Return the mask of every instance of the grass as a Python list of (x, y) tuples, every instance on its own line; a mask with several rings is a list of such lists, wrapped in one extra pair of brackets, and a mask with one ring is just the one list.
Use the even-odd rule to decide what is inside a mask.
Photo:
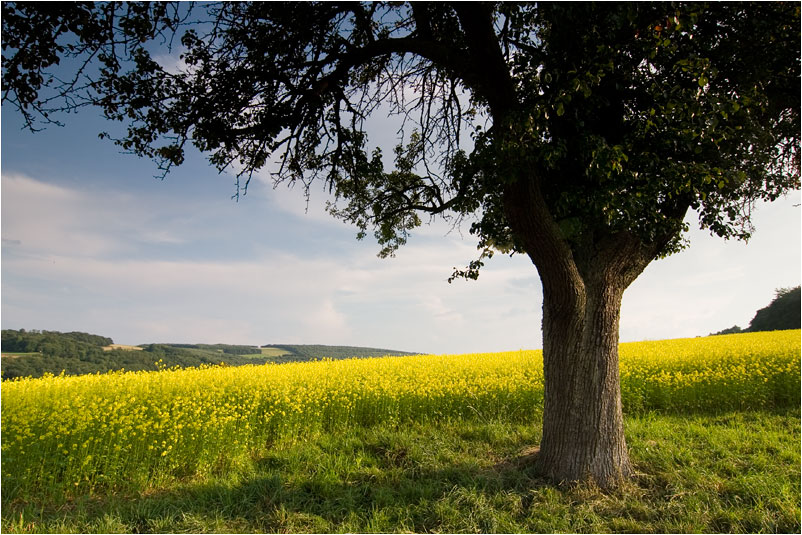
[(128, 345), (121, 344), (111, 344), (102, 348), (102, 349), (107, 351), (114, 350), (139, 351), (144, 351), (144, 347)]
[(283, 349), (272, 347), (265, 347), (263, 348), (257, 348), (258, 353), (238, 355), (241, 357), (246, 358), (260, 359), (266, 357), (271, 359), (293, 354)]
[(626, 432), (637, 476), (628, 486), (610, 494), (588, 486), (552, 486), (539, 479), (521, 459), (526, 450), (539, 442), (540, 422), (528, 424), (457, 419), (442, 423), (414, 423), (354, 428), (348, 432), (318, 432), (302, 437), (282, 439), (253, 452), (248, 462), (218, 468), (214, 473), (132, 493), (95, 494), (40, 503), (19, 501), (2, 504), (2, 532), (448, 532), (800, 532), (800, 411), (795, 409), (669, 415), (653, 413), (627, 417)]
[(3, 358), (16, 358), (28, 356), (41, 356), (41, 352), (12, 352), (8, 353), (2, 353), (1, 356)]
[(259, 349), (261, 350), (260, 356), (271, 357), (278, 357), (291, 354), (291, 353), (283, 349), (274, 347), (263, 347)]

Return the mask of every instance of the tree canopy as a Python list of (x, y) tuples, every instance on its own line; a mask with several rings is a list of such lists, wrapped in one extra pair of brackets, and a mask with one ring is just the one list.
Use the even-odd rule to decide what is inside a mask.
[(715, 335), (734, 334), (744, 332), (753, 332), (796, 329), (802, 328), (802, 294), (799, 286), (792, 288), (781, 288), (776, 290), (775, 297), (769, 305), (758, 310), (747, 328), (743, 329), (737, 325), (711, 334)]
[(782, 288), (777, 290), (775, 297), (770, 304), (756, 312), (747, 331), (752, 332), (791, 329), (799, 329), (802, 323), (802, 293), (799, 286), (792, 288)]
[[(697, 209), (702, 225), (722, 237), (748, 237), (750, 208), (756, 199), (773, 199), (790, 187), (798, 187), (799, 107), (799, 6), (793, 3), (693, 4), (367, 3), (228, 3), (207, 5), (90, 3), (37, 5), (9, 2), (3, 5), (3, 100), (19, 107), (31, 127), (59, 119), (56, 112), (94, 104), (110, 119), (127, 123), (129, 129), (116, 142), (127, 151), (155, 158), (164, 171), (182, 162), (188, 142), (196, 145), (220, 169), (234, 169), (246, 187), (252, 173), (270, 164), (276, 180), (309, 184), (318, 177), (338, 197), (332, 213), (376, 234), (385, 254), (391, 254), (421, 222), (419, 213), (475, 218), (471, 227), (486, 254), (526, 250), (512, 231), (502, 201), (504, 186), (524, 171), (536, 173), (548, 211), (576, 253), (585, 244), (622, 231), (633, 232), (661, 253), (674, 251), (687, 208)], [(370, 148), (364, 120), (384, 104), (406, 124), (404, 144), (395, 150), (395, 166), (388, 170), (379, 148)], [(180, 54), (181, 69), (170, 69), (162, 58), (165, 46)], [(68, 75), (56, 68), (64, 59), (71, 61)], [(461, 273), (475, 277), (475, 268)]]

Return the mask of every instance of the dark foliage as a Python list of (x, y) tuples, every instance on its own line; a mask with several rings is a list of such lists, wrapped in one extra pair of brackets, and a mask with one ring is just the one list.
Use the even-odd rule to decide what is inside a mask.
[(737, 325), (735, 325), (729, 328), (725, 329), (724, 329), (715, 333), (711, 333), (709, 336), (723, 335), (730, 334), (735, 334), (739, 333), (744, 332), (742, 328)]
[(710, 335), (716, 335), (733, 334), (743, 332), (755, 332), (794, 329), (800, 329), (802, 325), (802, 300), (800, 296), (800, 286), (793, 288), (781, 288), (776, 291), (776, 296), (769, 305), (757, 311), (748, 328), (742, 329), (736, 325)]
[(777, 290), (774, 300), (766, 307), (759, 310), (751, 321), (747, 331), (751, 332), (780, 330), (789, 329), (799, 329), (802, 325), (802, 303), (800, 291), (800, 286), (794, 288)]
[(334, 360), (350, 358), (365, 358), (385, 356), (392, 356), (415, 355), (413, 353), (383, 349), (363, 347), (318, 345), (280, 345), (270, 344), (262, 347), (268, 347), (280, 349), (286, 351), (288, 354), (275, 357), (270, 357), (271, 361), (276, 362), (311, 361), (311, 360), (330, 359)]
[(196, 349), (221, 353), (228, 355), (251, 355), (260, 353), (258, 346), (219, 344), (181, 344), (171, 343), (169, 344), (162, 344), (164, 345), (179, 348)]
[[(422, 221), (417, 214), (475, 218), (471, 231), (481, 239), (482, 258), (455, 274), (474, 278), (484, 258), (496, 251), (533, 253), (522, 228), (510, 218), (510, 182), (532, 182), (577, 260), (626, 233), (636, 236), (649, 259), (677, 250), (687, 208), (697, 209), (703, 226), (723, 237), (749, 237), (751, 204), (799, 186), (799, 5), (791, 3), (730, 4), (664, 3), (317, 3), (241, 2), (200, 4), (162, 3), (3, 3), (3, 102), (19, 109), (32, 129), (58, 120), (59, 113), (95, 105), (112, 121), (128, 123), (127, 133), (116, 141), (124, 150), (155, 159), (164, 171), (184, 161), (186, 145), (195, 144), (220, 170), (237, 167), (245, 179), (278, 159), (275, 181), (308, 184), (322, 179), (339, 200), (331, 213), (357, 225), (362, 237), (372, 227), (384, 254), (391, 254)], [(403, 120), (404, 144), (396, 149), (394, 169), (387, 170), (380, 149), (370, 149), (364, 121), (381, 108)], [(168, 70), (158, 56), (166, 51), (182, 50), (183, 72)], [(473, 137), (474, 151), (463, 152), (465, 135)]]
[(51, 331), (23, 331), (7, 330), (2, 331), (2, 352), (39, 353), (50, 356), (73, 355), (86, 356), (101, 351), (102, 347), (113, 343), (110, 338), (79, 332), (63, 333)]

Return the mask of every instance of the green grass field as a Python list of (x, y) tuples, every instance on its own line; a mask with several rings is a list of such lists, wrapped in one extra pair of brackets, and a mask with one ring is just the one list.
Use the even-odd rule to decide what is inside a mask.
[(46, 503), (3, 503), (3, 533), (262, 532), (508, 532), (546, 533), (563, 532), (708, 533), (798, 533), (800, 529), (800, 412), (793, 410), (726, 412), (716, 415), (647, 415), (627, 418), (626, 433), (638, 476), (626, 487), (608, 495), (588, 486), (554, 487), (541, 480), (518, 460), (540, 439), (538, 425), (467, 421), (358, 428), (349, 433), (320, 433), (303, 439), (281, 440), (250, 463), (234, 466), (201, 479), (181, 481), (135, 493), (90, 494)]
[(282, 349), (270, 347), (263, 348), (259, 348), (259, 353), (237, 355), (241, 358), (249, 359), (262, 359), (266, 357), (269, 359), (272, 359), (292, 354), (287, 351)]
[(278, 357), (289, 354), (289, 352), (283, 349), (272, 347), (261, 347), (261, 356), (272, 357)]
[(800, 330), (621, 345), (621, 375), (627, 439), (637, 476), (623, 488), (609, 494), (587, 485), (556, 486), (538, 478), (526, 459), (540, 439), (542, 384), (539, 352), (385, 358), (19, 380), (2, 383), (2, 532), (691, 532), (800, 532)]

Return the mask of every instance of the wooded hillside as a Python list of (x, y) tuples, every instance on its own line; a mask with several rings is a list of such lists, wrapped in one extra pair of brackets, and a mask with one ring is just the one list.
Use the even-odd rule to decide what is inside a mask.
[(737, 325), (712, 334), (733, 334), (741, 332), (756, 332), (780, 330), (795, 329), (802, 327), (802, 298), (800, 286), (792, 288), (781, 288), (776, 290), (775, 297), (769, 305), (757, 311), (748, 328), (743, 329)]
[(178, 367), (192, 367), (223, 364), (234, 366), (253, 364), (278, 363), (324, 359), (360, 358), (390, 355), (403, 355), (408, 353), (383, 349), (344, 346), (300, 345), (263, 346), (271, 350), (264, 351), (256, 346), (220, 344), (143, 344), (137, 347), (142, 351), (110, 348), (113, 343), (111, 338), (80, 332), (63, 333), (54, 331), (24, 330), (9, 330), (2, 330), (2, 364), (0, 371), (3, 380), (28, 376), (39, 377), (47, 373), (58, 375), (63, 371), (66, 375), (77, 375), (122, 370), (134, 371)]

